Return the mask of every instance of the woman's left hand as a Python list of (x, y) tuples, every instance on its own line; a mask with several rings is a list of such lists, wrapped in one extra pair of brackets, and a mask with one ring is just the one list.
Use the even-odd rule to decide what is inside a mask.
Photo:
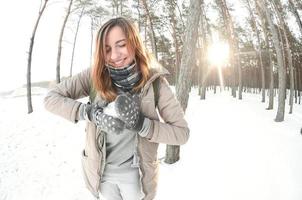
[(125, 94), (118, 95), (115, 101), (115, 106), (117, 114), (120, 119), (125, 122), (126, 128), (130, 129), (131, 130), (140, 131), (142, 128), (144, 122), (145, 116), (141, 113), (140, 108), (139, 99), (137, 95), (133, 96), (135, 97), (130, 97)]

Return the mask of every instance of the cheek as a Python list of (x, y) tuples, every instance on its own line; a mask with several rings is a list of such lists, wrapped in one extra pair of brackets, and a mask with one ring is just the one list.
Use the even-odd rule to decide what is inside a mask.
[(130, 56), (130, 53), (127, 48), (123, 48), (122, 50), (121, 48), (121, 52), (123, 55)]
[(134, 53), (131, 51), (127, 50), (127, 55), (129, 60), (133, 60), (134, 58)]
[(125, 46), (127, 47), (124, 49), (123, 49), (126, 54), (130, 57), (134, 57), (131, 55), (134, 55), (134, 51), (129, 47)]
[(108, 62), (109, 61), (111, 56), (110, 55), (108, 52), (106, 55), (105, 53), (105, 61)]

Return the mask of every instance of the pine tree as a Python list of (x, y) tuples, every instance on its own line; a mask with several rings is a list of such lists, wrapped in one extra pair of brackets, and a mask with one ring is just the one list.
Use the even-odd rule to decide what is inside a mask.
[[(202, 0), (190, 0), (190, 13), (187, 20), (186, 33), (184, 38), (184, 42), (183, 51), (181, 59), (180, 71), (178, 81), (176, 88), (176, 95), (184, 111), (186, 110), (188, 104), (189, 94), (192, 82), (191, 83), (192, 70), (196, 62), (195, 57), (196, 43), (198, 35), (198, 28), (200, 16), (200, 9), (203, 2)], [(179, 159), (180, 146), (171, 145), (166, 149), (166, 153), (165, 162), (168, 163), (176, 163)]]
[(38, 17), (34, 26), (34, 27), (30, 40), (30, 42), (28, 54), (27, 73), (27, 94), (28, 110), (28, 114), (32, 113), (33, 111), (31, 96), (31, 66), (32, 56), (34, 44), (35, 37), (38, 26), (41, 18), (45, 10), (48, 0), (44, 0), (42, 7), (40, 6)]

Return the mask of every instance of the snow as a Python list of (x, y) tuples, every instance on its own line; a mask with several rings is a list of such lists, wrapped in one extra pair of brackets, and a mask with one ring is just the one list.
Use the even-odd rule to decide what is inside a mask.
[[(260, 103), (260, 94), (243, 94), (243, 101), (231, 97), (230, 91), (218, 92), (208, 91), (206, 100), (199, 100), (196, 89), (192, 89), (186, 115), (191, 130), (189, 142), (181, 147), (181, 157), (180, 161), (172, 165), (161, 163), (158, 189), (157, 200), (170, 199), (177, 200), (188, 199), (225, 200), (302, 200), (302, 137), (300, 132), (302, 117), (302, 105), (295, 104), (293, 114), (288, 114), (288, 105), (286, 109), (285, 121), (280, 123), (274, 122), (276, 110), (266, 110), (267, 103)], [(74, 124), (46, 111), (43, 106), (43, 100), (46, 89), (36, 88), (33, 98), (34, 113), (28, 115), (26, 97), (23, 90), (15, 91), (14, 95), (4, 98), (0, 98), (0, 157), (0, 200), (30, 200), (34, 199), (47, 200), (87, 200), (94, 199), (86, 188), (82, 177), (81, 160), (81, 152), (84, 146), (85, 135), (84, 130), (85, 122)], [(160, 145), (159, 157), (164, 156), (165, 145)]]

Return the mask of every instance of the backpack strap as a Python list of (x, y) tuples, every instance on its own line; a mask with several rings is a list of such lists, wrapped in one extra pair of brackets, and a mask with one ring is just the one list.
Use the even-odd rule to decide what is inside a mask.
[(94, 87), (93, 88), (93, 84), (91, 80), (89, 95), (89, 102), (92, 103), (93, 103), (96, 96), (96, 91)]
[(158, 106), (159, 92), (159, 83), (160, 79), (159, 77), (155, 79), (152, 84), (153, 86), (154, 96), (155, 108), (159, 107)]

